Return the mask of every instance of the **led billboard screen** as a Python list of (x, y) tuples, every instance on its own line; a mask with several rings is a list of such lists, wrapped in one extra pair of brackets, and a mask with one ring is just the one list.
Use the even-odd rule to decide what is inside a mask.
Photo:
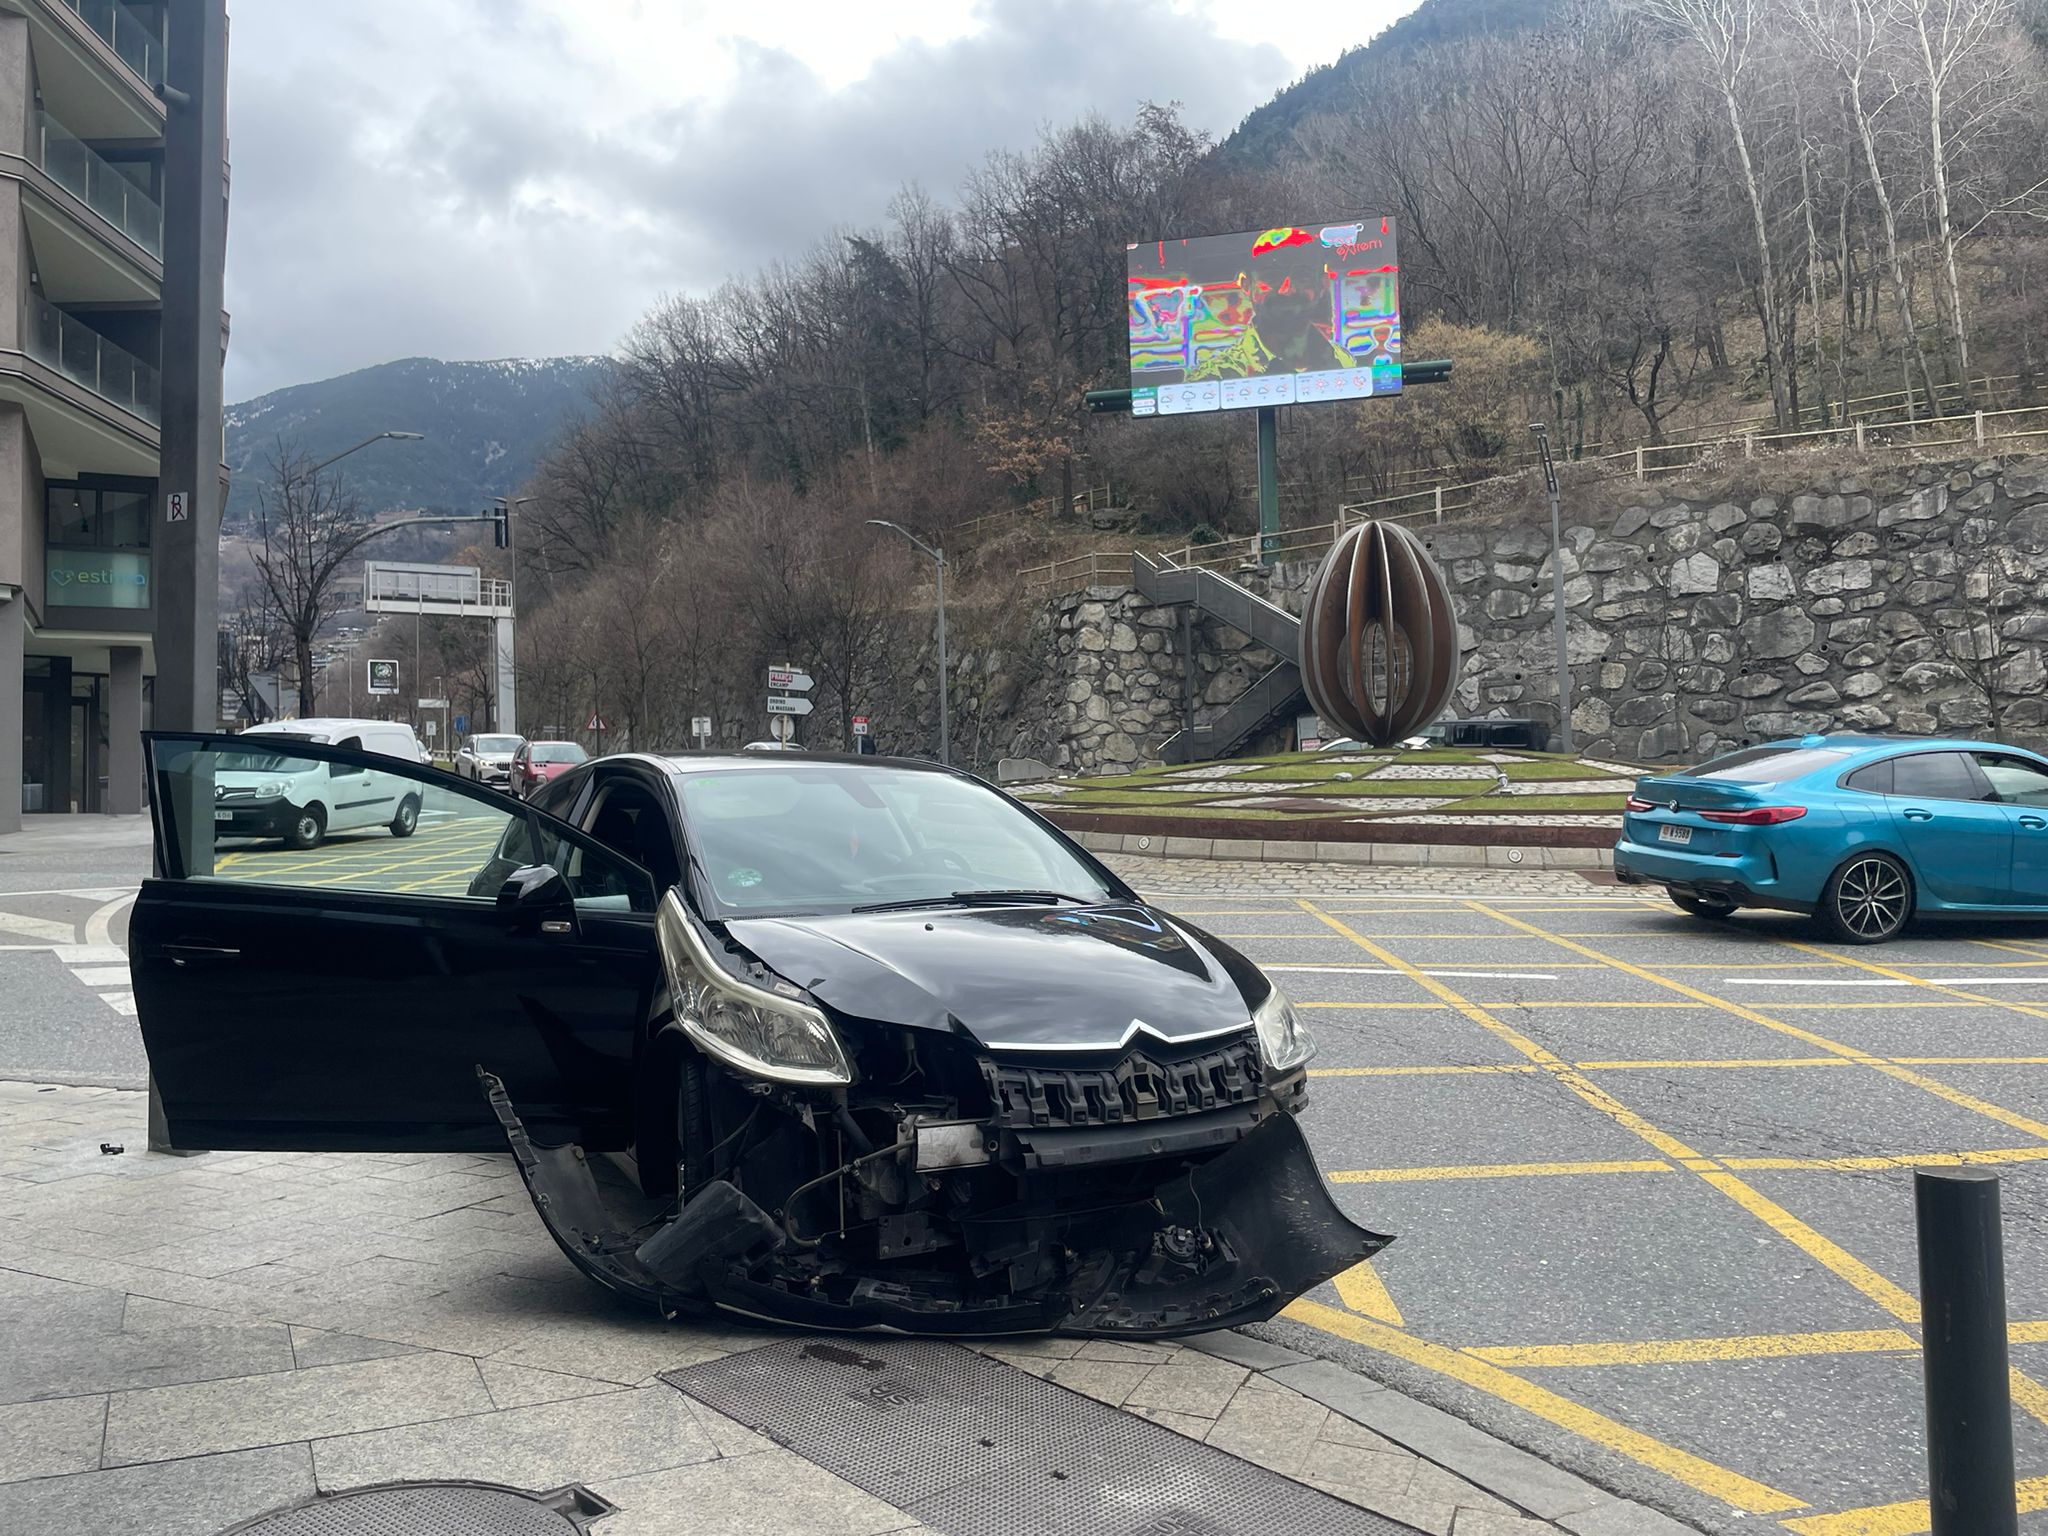
[(1401, 390), (1397, 244), (1391, 219), (1369, 220), (1132, 244), (1127, 252), (1132, 413), (1144, 416), (1359, 398)]

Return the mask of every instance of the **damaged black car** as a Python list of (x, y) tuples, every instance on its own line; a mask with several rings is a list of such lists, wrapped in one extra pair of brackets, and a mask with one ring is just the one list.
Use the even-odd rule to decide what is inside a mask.
[(158, 861), (130, 920), (137, 1009), (169, 1140), (180, 1149), (513, 1152), (542, 1220), (588, 1275), (669, 1315), (713, 1313), (830, 1329), (1163, 1336), (1259, 1320), (1385, 1245), (1336, 1209), (1296, 1124), (1313, 1043), (1283, 992), (1230, 946), (1141, 900), (1105, 866), (1030, 809), (971, 777), (917, 762), (811, 755), (620, 755), (584, 764), (518, 804), (440, 772), (324, 745), (292, 743), (295, 784), (348, 786), (362, 767), (409, 779), (421, 806), (412, 837), (338, 833), (311, 850), (239, 835), (216, 807), (235, 737), (160, 733), (148, 737)]

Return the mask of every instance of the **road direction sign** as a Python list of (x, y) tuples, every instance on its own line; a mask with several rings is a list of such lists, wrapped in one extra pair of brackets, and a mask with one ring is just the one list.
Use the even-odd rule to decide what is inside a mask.
[(711, 717), (703, 716), (694, 716), (691, 723), (691, 735), (699, 737), (709, 737), (712, 733), (712, 722)]
[(800, 693), (810, 691), (815, 685), (813, 677), (805, 671), (782, 667), (772, 667), (767, 670), (768, 687)]
[(871, 726), (869, 717), (865, 715), (854, 715), (852, 719), (852, 732), (857, 737), (865, 737), (871, 733)]
[(813, 701), (802, 697), (789, 697), (769, 696), (766, 701), (768, 712), (772, 715), (805, 716), (813, 712)]

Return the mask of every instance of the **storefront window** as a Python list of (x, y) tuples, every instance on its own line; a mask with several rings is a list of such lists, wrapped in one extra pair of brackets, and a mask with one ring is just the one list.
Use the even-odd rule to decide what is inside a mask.
[(140, 487), (51, 484), (46, 491), (48, 544), (59, 547), (106, 549), (141, 549), (149, 547), (151, 491)]
[(98, 493), (100, 504), (100, 533), (103, 546), (128, 549), (147, 548), (149, 543), (149, 515), (150, 497), (145, 491), (103, 490)]
[(48, 542), (54, 545), (77, 546), (97, 545), (96, 492), (73, 487), (53, 487), (48, 489)]

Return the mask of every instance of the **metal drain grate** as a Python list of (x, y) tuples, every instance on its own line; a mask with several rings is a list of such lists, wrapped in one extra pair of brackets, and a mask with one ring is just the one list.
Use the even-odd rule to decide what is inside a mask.
[(233, 1526), (221, 1536), (582, 1536), (591, 1521), (612, 1511), (612, 1505), (576, 1485), (541, 1495), (490, 1484), (447, 1482), (380, 1485), (316, 1499)]
[(924, 1340), (866, 1337), (853, 1340), (793, 1340), (667, 1373), (662, 1380), (950, 1536), (1417, 1536), (1412, 1529), (959, 1346)]

